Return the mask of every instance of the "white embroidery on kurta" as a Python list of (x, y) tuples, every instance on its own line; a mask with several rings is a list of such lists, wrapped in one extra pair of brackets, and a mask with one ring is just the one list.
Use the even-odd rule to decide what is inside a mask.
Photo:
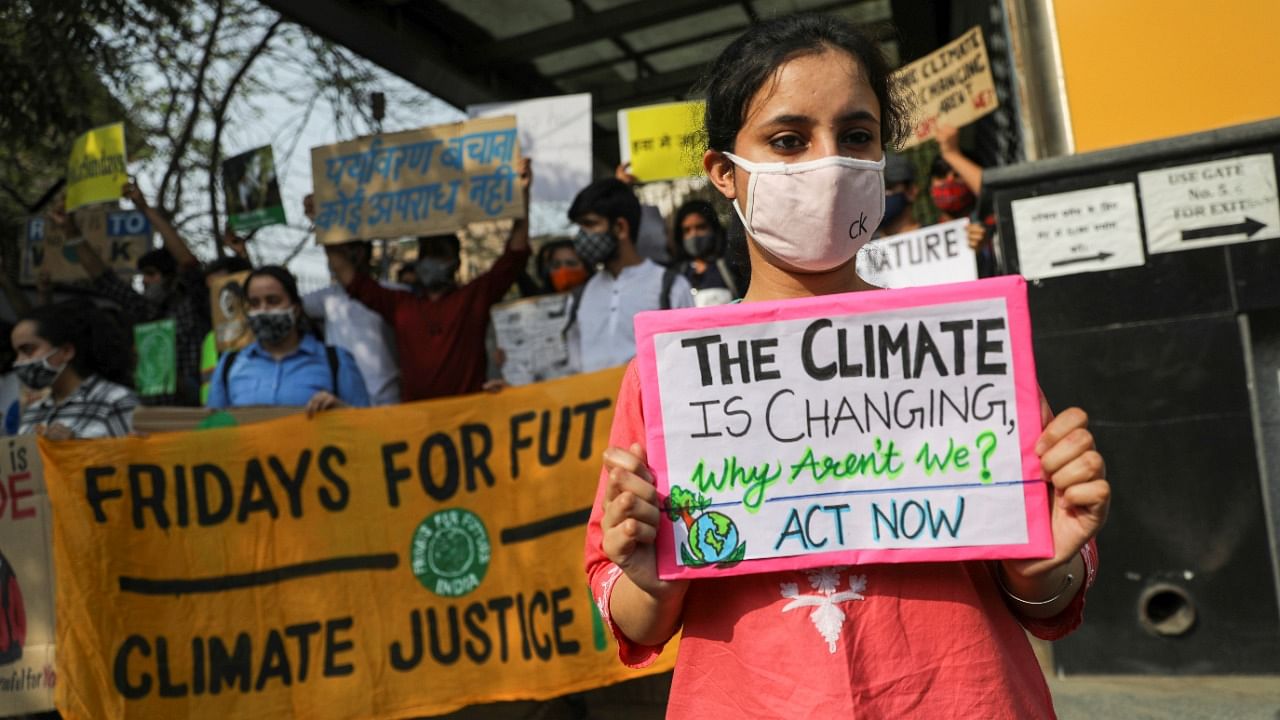
[(611, 596), (612, 586), (622, 574), (621, 568), (615, 565), (611, 565), (607, 571), (607, 576), (601, 585), (599, 593), (595, 599), (598, 610), (604, 622), (612, 628), (612, 623), (609, 606), (609, 600)]
[(827, 642), (830, 653), (835, 654), (846, 615), (838, 603), (854, 600), (866, 600), (861, 592), (866, 589), (866, 575), (850, 576), (848, 582), (849, 590), (837, 591), (840, 581), (841, 566), (807, 572), (810, 585), (818, 592), (813, 594), (800, 594), (796, 583), (780, 583), (782, 597), (792, 600), (781, 609), (785, 612), (802, 607), (815, 608), (809, 616), (816, 629)]

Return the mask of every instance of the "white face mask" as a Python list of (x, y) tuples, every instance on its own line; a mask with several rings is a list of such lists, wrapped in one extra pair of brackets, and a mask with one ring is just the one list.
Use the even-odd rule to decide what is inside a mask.
[(880, 223), (884, 212), (884, 161), (869, 161), (840, 156), (831, 156), (800, 163), (754, 163), (726, 152), (726, 156), (750, 174), (743, 212), (737, 201), (732, 204), (748, 233), (761, 248), (792, 267), (808, 272), (826, 272), (847, 263), (868, 242)]

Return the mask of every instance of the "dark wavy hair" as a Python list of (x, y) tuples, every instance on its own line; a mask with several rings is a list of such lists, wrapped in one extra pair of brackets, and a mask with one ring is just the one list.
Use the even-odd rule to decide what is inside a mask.
[(737, 134), (745, 120), (750, 101), (770, 77), (786, 62), (796, 57), (836, 48), (849, 53), (860, 65), (880, 105), (881, 142), (886, 147), (894, 146), (907, 137), (910, 130), (909, 108), (902, 90), (892, 80), (889, 65), (874, 38), (841, 18), (822, 14), (800, 13), (759, 23), (737, 38), (713, 61), (699, 84), (706, 97), (704, 120), (707, 145), (717, 151), (732, 151)]
[[(881, 143), (887, 148), (899, 144), (910, 132), (909, 106), (902, 90), (892, 79), (889, 65), (875, 39), (845, 20), (828, 15), (799, 13), (757, 23), (735, 40), (711, 63), (698, 86), (705, 94), (704, 129), (706, 146), (720, 152), (733, 150), (737, 135), (745, 120), (750, 101), (782, 64), (796, 57), (836, 49), (846, 51), (858, 62), (880, 104)], [(750, 278), (750, 262), (745, 233), (739, 220), (733, 220), (725, 257), (733, 268), (745, 278)]]
[(246, 295), (251, 282), (258, 277), (270, 277), (278, 281), (282, 286), (292, 302), (300, 307), (302, 303), (295, 276), (287, 269), (278, 265), (268, 265), (254, 269), (246, 278), (244, 285)]
[(110, 314), (86, 299), (75, 299), (38, 307), (19, 316), (19, 322), (30, 321), (35, 324), (36, 334), (57, 348), (69, 344), (75, 348), (75, 354), (70, 365), (83, 379), (95, 374), (117, 384), (132, 388), (134, 359), (131, 339), (121, 324)]

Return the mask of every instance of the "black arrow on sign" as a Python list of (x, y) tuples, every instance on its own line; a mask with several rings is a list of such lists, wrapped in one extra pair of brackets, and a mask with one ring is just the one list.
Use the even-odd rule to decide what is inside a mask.
[(1182, 231), (1182, 241), (1189, 241), (1213, 238), (1222, 236), (1242, 234), (1251, 237), (1267, 225), (1254, 219), (1246, 217), (1243, 223), (1227, 225), (1213, 226)]
[(1102, 261), (1111, 257), (1115, 254), (1103, 251), (1105, 252), (1100, 252), (1096, 255), (1060, 260), (1051, 262), (1051, 267), (1057, 267), (1087, 262)]

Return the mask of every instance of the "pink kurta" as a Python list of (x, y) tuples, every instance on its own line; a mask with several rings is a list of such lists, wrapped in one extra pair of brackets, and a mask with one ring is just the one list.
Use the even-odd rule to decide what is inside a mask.
[[(668, 718), (1014, 718), (1054, 718), (1051, 696), (1023, 628), (1044, 639), (1058, 639), (1075, 629), (1082, 620), (1085, 593), (1096, 575), (1097, 553), (1092, 541), (1085, 549), (1086, 586), (1059, 616), (1046, 620), (1026, 619), (1010, 609), (986, 562), (854, 566), (693, 581), (684, 600), (682, 637), (668, 707)], [(609, 613), (612, 586), (622, 572), (601, 551), (601, 513), (607, 477), (603, 472), (586, 540), (586, 566), (595, 600), (620, 646), (620, 660), (629, 666), (642, 667), (653, 662), (662, 648), (638, 645), (624, 636), (612, 624)], [(633, 363), (623, 378), (609, 444), (621, 448), (645, 441), (639, 378)]]

